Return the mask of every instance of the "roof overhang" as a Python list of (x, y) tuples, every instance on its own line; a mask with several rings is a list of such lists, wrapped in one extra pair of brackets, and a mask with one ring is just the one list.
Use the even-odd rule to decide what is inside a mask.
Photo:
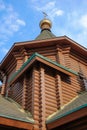
[(70, 76), (77, 76), (78, 74), (78, 73), (71, 70), (53, 61), (48, 58), (41, 55), (37, 53), (34, 53), (22, 66), (19, 70), (12, 75), (8, 82), (8, 85), (10, 85), (16, 81), (28, 68), (29, 70), (29, 66), (30, 67), (37, 61), (38, 61), (46, 65), (55, 69), (60, 72), (61, 72)]
[(69, 113), (64, 113), (66, 114), (59, 116), (61, 117), (57, 117), (47, 121), (46, 124), (47, 124), (47, 128), (50, 130), (57, 127), (64, 125), (71, 122), (84, 117), (87, 117), (87, 104), (86, 104), (84, 105), (83, 105), (73, 110), (68, 112)]
[(26, 122), (19, 120), (9, 118), (0, 116), (0, 125), (5, 125), (6, 126), (19, 128), (23, 129), (27, 129), (32, 130), (33, 128), (33, 124), (28, 122)]
[(42, 47), (48, 46), (51, 45), (49, 46), (58, 45), (56, 44), (60, 45), (64, 45), (69, 44), (71, 47), (72, 48), (77, 52), (81, 53), (82, 55), (86, 57), (87, 55), (87, 49), (74, 41), (66, 36), (60, 36), (62, 37), (57, 37), (48, 39), (40, 40), (27, 41), (14, 43), (14, 44), (11, 48), (7, 54), (1, 62), (0, 67), (2, 68), (4, 64), (8, 63), (8, 60), (12, 58), (13, 54), (14, 51), (18, 50), (23, 47), (23, 48), (27, 49), (25, 48), (31, 48), (29, 49), (33, 48)]

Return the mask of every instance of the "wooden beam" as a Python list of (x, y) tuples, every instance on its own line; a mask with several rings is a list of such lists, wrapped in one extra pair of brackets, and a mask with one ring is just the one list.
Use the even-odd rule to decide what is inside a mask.
[(27, 87), (28, 87), (26, 82), (27, 78), (26, 80), (26, 74), (24, 75), (23, 84), (23, 94), (22, 103), (23, 109), (27, 110), (26, 109), (27, 103), (27, 98), (28, 94), (27, 91)]
[(30, 122), (25, 122), (17, 120), (10, 119), (8, 118), (0, 117), (0, 125), (3, 125), (13, 127), (20, 128), (28, 130), (32, 130), (33, 128), (33, 124), (29, 123)]
[(63, 105), (62, 90), (61, 82), (61, 78), (59, 74), (56, 74), (56, 90), (57, 100), (58, 108), (61, 108)]
[(4, 76), (2, 85), (1, 94), (2, 95), (4, 96), (6, 92), (6, 86), (7, 76), (5, 74)]
[[(35, 122), (34, 125), (34, 130), (38, 130), (39, 128), (39, 116), (40, 114), (39, 109), (40, 103), (39, 102), (39, 98), (40, 94), (38, 93), (40, 93), (39, 84), (39, 73), (36, 67), (36, 66), (33, 67), (32, 78), (32, 114)], [(38, 86), (38, 90), (37, 88)]]

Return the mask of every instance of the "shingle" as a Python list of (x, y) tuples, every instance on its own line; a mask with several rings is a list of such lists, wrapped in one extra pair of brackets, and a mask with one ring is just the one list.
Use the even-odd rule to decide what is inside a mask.
[(28, 122), (34, 123), (32, 122), (34, 122), (32, 118), (32, 115), (30, 113), (23, 110), (20, 105), (15, 102), (11, 99), (3, 97), (0, 95), (0, 116), (3, 117), (14, 119), (23, 121)]
[(42, 30), (39, 36), (37, 36), (35, 40), (40, 40), (52, 38), (56, 37), (51, 31), (46, 29), (47, 30)]
[(48, 117), (46, 122), (49, 123), (55, 120), (67, 115), (81, 108), (86, 106), (87, 108), (87, 91), (85, 91), (83, 92), (76, 97), (73, 101), (68, 104), (63, 108), (57, 111), (57, 112), (52, 115)]

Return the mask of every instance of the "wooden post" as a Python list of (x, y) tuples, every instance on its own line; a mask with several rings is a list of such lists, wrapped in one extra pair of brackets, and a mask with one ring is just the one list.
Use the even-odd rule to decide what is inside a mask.
[(63, 105), (62, 90), (61, 82), (61, 78), (59, 74), (56, 74), (56, 90), (57, 100), (58, 108), (61, 108)]
[(3, 95), (5, 95), (6, 83), (6, 75), (4, 75), (2, 87), (1, 91), (1, 95), (5, 96)]
[(21, 54), (23, 58), (23, 63), (27, 61), (28, 57), (28, 55), (26, 49), (22, 47), (20, 50)]
[(63, 49), (63, 53), (65, 61), (65, 65), (67, 68), (71, 68), (70, 55), (70, 47), (67, 47)]
[(27, 85), (26, 81), (27, 83), (26, 76), (27, 75), (24, 75), (23, 86), (23, 96), (22, 103), (23, 109), (25, 109), (26, 111), (27, 107), (26, 109), (27, 105), (27, 95), (28, 97), (27, 89)]
[(40, 117), (41, 123), (40, 121), (41, 126), (41, 130), (46, 130), (45, 120), (46, 114), (45, 116), (46, 112), (45, 108), (46, 110), (45, 103), (46, 105), (45, 100), (45, 76), (44, 72), (45, 74), (44, 69), (41, 65), (40, 72), (40, 100), (41, 98), (40, 102), (41, 106), (40, 111)]
[(62, 65), (65, 65), (64, 61), (64, 57), (62, 53), (62, 50), (58, 45), (56, 49), (57, 51), (57, 62)]
[(34, 130), (39, 130), (39, 120), (40, 116), (39, 118), (40, 112), (39, 113), (40, 103), (39, 99), (40, 95), (39, 92), (40, 94), (39, 80), (39, 71), (35, 68), (37, 67), (33, 67), (32, 78), (32, 114), (35, 122), (34, 126)]
[(22, 56), (19, 54), (17, 53), (19, 52), (14, 52), (13, 54), (15, 59), (16, 65), (16, 71), (18, 71), (18, 69), (22, 66), (23, 62)]

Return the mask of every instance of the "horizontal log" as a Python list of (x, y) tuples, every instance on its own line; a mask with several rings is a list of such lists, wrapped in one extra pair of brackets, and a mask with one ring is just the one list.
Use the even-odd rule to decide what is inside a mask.
[(56, 99), (56, 94), (48, 91), (46, 91), (44, 92), (48, 95), (54, 96)]
[(57, 99), (55, 98), (57, 97), (53, 96), (46, 94), (46, 100), (47, 98), (51, 100), (49, 101), (53, 100)]
[(57, 101), (56, 103), (46, 102), (47, 107), (48, 106), (55, 107), (57, 108)]
[(57, 101), (53, 99), (47, 98), (45, 98), (46, 102), (50, 102), (54, 104), (57, 104)]
[(48, 110), (55, 111), (58, 109), (50, 106), (46, 106), (47, 111)]

